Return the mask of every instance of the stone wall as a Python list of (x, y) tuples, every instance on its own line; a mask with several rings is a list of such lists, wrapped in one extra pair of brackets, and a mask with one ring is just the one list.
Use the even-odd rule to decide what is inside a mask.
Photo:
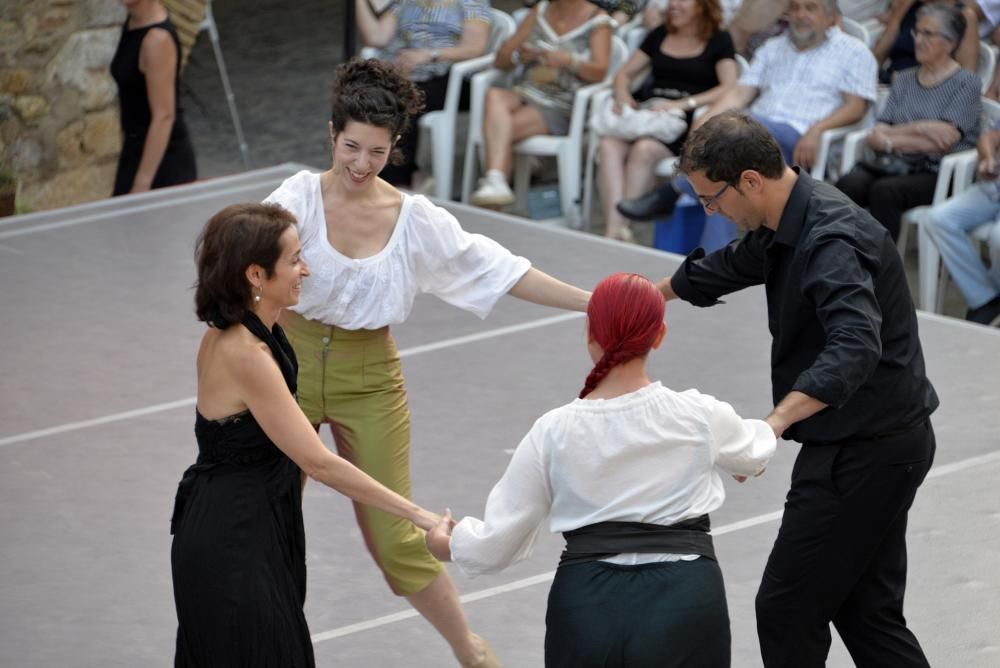
[(0, 2), (0, 158), (14, 169), (19, 180), (18, 205), (35, 211), (108, 197), (111, 192), (121, 139), (117, 105), (117, 90), (108, 70), (118, 39), (125, 13), (118, 0), (20, 0), (16, 2)]

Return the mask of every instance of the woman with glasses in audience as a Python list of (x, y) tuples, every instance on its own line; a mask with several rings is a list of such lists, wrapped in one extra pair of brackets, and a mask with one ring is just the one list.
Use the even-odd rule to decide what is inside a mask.
[(890, 233), (894, 239), (899, 237), (902, 214), (910, 208), (931, 203), (941, 158), (949, 153), (975, 147), (979, 133), (981, 106), (979, 77), (965, 69), (954, 58), (966, 28), (965, 16), (958, 8), (930, 3), (919, 10), (913, 34), (919, 66), (896, 74), (884, 109), (866, 139), (866, 157), (836, 183), (837, 187), (860, 205), (869, 208), (872, 214)]
[[(622, 107), (643, 108), (664, 112), (679, 110), (685, 113), (689, 126), (695, 109), (712, 103), (737, 81), (737, 68), (732, 40), (727, 32), (721, 30), (722, 12), (719, 0), (671, 0), (663, 24), (651, 31), (640, 46), (617, 72), (613, 83), (615, 111), (619, 113)], [(646, 193), (654, 184), (656, 164), (665, 158), (677, 155), (688, 133), (684, 133), (669, 145), (653, 137), (642, 137), (632, 142), (610, 136), (600, 137), (599, 186), (606, 224), (605, 236), (631, 242), (632, 234), (627, 219), (616, 210), (615, 205), (622, 197), (633, 198)], [(633, 80), (649, 67), (649, 73), (638, 90), (632, 92)]]
[[(890, 6), (884, 29), (872, 49), (880, 68), (879, 78), (881, 83), (889, 84), (897, 72), (917, 66), (916, 45), (913, 33), (916, 26), (918, 12), (924, 6), (932, 3), (922, 0), (893, 0)], [(977, 72), (979, 45), (978, 24), (978, 16), (975, 8), (955, 0), (936, 0), (935, 4), (947, 5), (959, 9), (967, 24), (959, 38), (955, 53), (955, 60), (966, 69), (972, 72)]]
[(579, 87), (604, 80), (609, 65), (612, 33), (615, 23), (605, 12), (587, 0), (540, 0), (522, 21), (514, 35), (501, 46), (496, 55), (495, 66), (503, 71), (518, 67), (511, 89), (494, 87), (487, 90), (483, 126), (486, 171), (470, 199), (474, 205), (498, 208), (514, 203), (514, 196), (509, 184), (512, 171), (513, 144), (535, 135), (567, 135), (575, 92)]

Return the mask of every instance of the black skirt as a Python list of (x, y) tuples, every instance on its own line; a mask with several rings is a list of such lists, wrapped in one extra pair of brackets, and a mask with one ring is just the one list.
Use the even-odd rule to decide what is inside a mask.
[(690, 561), (660, 562), (630, 566), (594, 561), (558, 567), (550, 592), (546, 617), (545, 668), (726, 668), (730, 667), (731, 641), (728, 611), (722, 574), (716, 561), (703, 557)]

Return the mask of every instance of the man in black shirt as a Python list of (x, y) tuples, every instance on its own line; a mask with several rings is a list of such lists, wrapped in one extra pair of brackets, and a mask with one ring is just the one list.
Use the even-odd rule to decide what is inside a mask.
[(721, 296), (752, 285), (765, 284), (772, 344), (771, 357), (774, 409), (766, 419), (777, 435), (803, 443), (795, 465), (781, 525), (756, 598), (758, 634), (765, 666), (823, 667), (830, 645), (829, 622), (833, 622), (857, 666), (928, 666), (927, 661), (903, 617), (906, 564), (905, 532), (908, 509), (933, 460), (935, 441), (929, 417), (939, 402), (926, 376), (915, 312), (898, 251), (884, 228), (837, 190), (785, 165), (779, 146), (762, 125), (740, 112), (727, 112), (709, 120), (687, 139), (680, 165), (707, 212), (723, 214), (748, 232), (743, 238), (708, 256), (698, 248), (660, 287), (667, 299), (678, 297), (698, 306), (713, 306)]

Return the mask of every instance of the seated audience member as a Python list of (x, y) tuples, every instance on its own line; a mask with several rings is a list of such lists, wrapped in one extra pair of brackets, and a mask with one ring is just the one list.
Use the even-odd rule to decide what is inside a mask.
[[(491, 18), (489, 0), (396, 0), (384, 14), (376, 17), (368, 0), (356, 0), (357, 25), (365, 44), (379, 49), (380, 59), (391, 61), (422, 90), (426, 98), (423, 113), (443, 109), (451, 63), (476, 57), (485, 54), (489, 38)], [(388, 164), (381, 174), (382, 178), (394, 185), (409, 187), (416, 169), (415, 154), (419, 133), (419, 115), (414, 117), (410, 130), (397, 140), (397, 146), (403, 155), (403, 164)], [(468, 109), (467, 94), (461, 107)]]
[[(979, 160), (978, 172), (980, 180), (969, 189), (933, 208), (926, 214), (925, 223), (931, 237), (941, 254), (943, 262), (969, 307), (966, 316), (969, 321), (996, 326), (1000, 325), (1000, 171), (997, 164), (997, 150), (1000, 145), (1000, 122), (992, 129), (981, 134), (978, 144)], [(990, 268), (983, 263), (978, 245), (968, 234), (973, 230), (987, 223), (991, 225), (988, 240), (990, 255)]]
[[(738, 77), (731, 38), (721, 29), (721, 10), (718, 0), (672, 0), (664, 23), (650, 32), (642, 44), (616, 74), (614, 81), (614, 105), (617, 113), (625, 106), (662, 111), (679, 110), (685, 112), (689, 124), (697, 107), (713, 103)], [(603, 136), (600, 141), (599, 185), (604, 209), (607, 236), (631, 241), (631, 232), (626, 219), (615, 211), (614, 205), (623, 195), (631, 197), (644, 193), (652, 186), (656, 164), (664, 158), (678, 154), (687, 132), (668, 144), (647, 135), (631, 142), (612, 136)], [(648, 67), (651, 72), (634, 95), (630, 90), (632, 81)]]
[(931, 203), (941, 157), (948, 153), (973, 147), (978, 136), (981, 110), (980, 81), (976, 75), (962, 68), (953, 56), (965, 27), (965, 21), (961, 11), (954, 7), (933, 4), (925, 6), (919, 11), (915, 30), (918, 67), (899, 72), (894, 79), (885, 108), (879, 116), (878, 122), (868, 135), (866, 157), (837, 182), (837, 187), (858, 204), (870, 208), (872, 215), (897, 239), (902, 215), (908, 208)]
[[(881, 83), (889, 84), (896, 72), (918, 66), (914, 33), (919, 9), (931, 3), (920, 0), (893, 0), (883, 32), (872, 49), (880, 66), (879, 78)], [(955, 48), (955, 59), (962, 67), (976, 73), (978, 60), (979, 42), (977, 31), (977, 17), (975, 9), (954, 0), (936, 0), (935, 4), (949, 5), (960, 10), (966, 22)]]
[[(643, 25), (649, 28), (655, 28), (664, 22), (670, 5), (670, 0), (649, 0), (643, 6)], [(720, 5), (722, 14), (721, 21), (721, 26), (727, 26), (739, 10), (743, 0), (720, 0)]]
[[(758, 36), (772, 32), (772, 36), (780, 34), (781, 29), (773, 33), (774, 27), (784, 23), (783, 17), (789, 8), (789, 0), (745, 0), (736, 3), (732, 13), (728, 13), (724, 23), (731, 34), (738, 52), (748, 57), (757, 49)], [(884, 13), (888, 5), (888, 0), (839, 0), (838, 5), (839, 13), (842, 17), (851, 19), (859, 23), (867, 21)]]
[[(695, 128), (712, 116), (729, 109), (748, 108), (752, 116), (768, 128), (779, 144), (787, 162), (811, 168), (816, 158), (823, 130), (858, 122), (876, 97), (876, 64), (871, 52), (864, 44), (836, 28), (836, 0), (792, 0), (789, 12), (789, 27), (783, 34), (766, 42), (757, 52), (736, 86), (725, 92), (695, 124)], [(622, 199), (617, 206), (618, 211), (631, 220), (646, 220), (666, 215), (672, 211), (681, 191), (690, 189), (682, 178), (648, 194), (631, 200)], [(708, 219), (708, 227), (733, 226), (717, 213)]]
[(568, 130), (575, 92), (583, 85), (600, 81), (605, 77), (609, 64), (614, 21), (602, 10), (587, 0), (542, 0), (525, 17), (515, 34), (501, 46), (496, 55), (495, 66), (506, 71), (520, 65), (512, 89), (493, 87), (487, 90), (483, 125), (486, 171), (471, 198), (472, 203), (479, 206), (500, 207), (513, 203), (514, 197), (508, 181), (512, 172), (512, 146), (518, 142), (534, 135), (565, 135)]

